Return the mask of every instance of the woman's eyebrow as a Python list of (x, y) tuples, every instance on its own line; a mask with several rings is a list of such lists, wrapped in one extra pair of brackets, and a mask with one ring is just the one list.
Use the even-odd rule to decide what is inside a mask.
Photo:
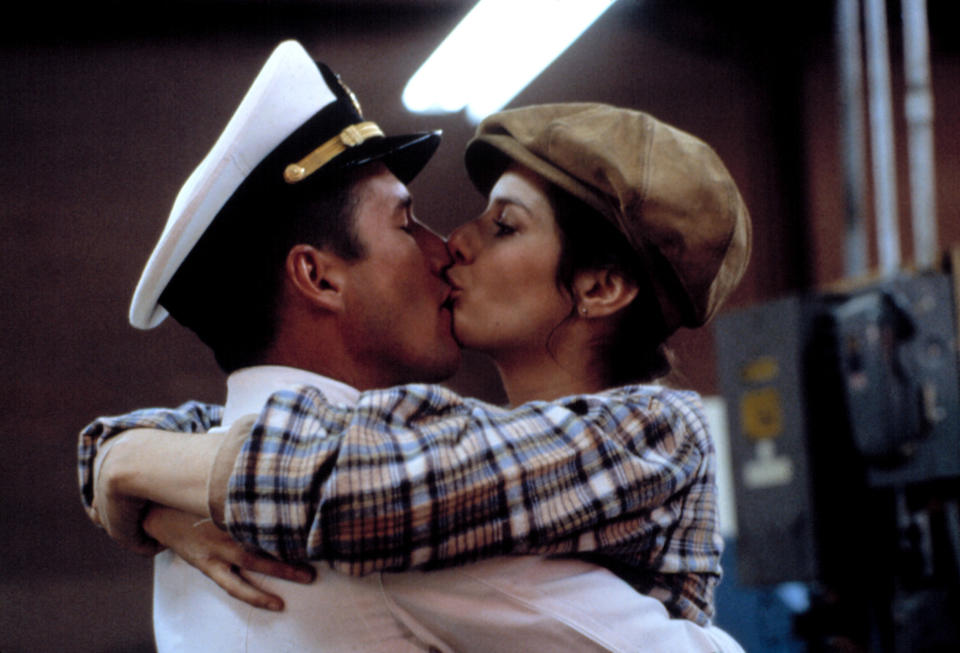
[(528, 213), (533, 213), (527, 204), (516, 197), (511, 195), (505, 195), (503, 196), (498, 196), (494, 201), (495, 204), (500, 205), (511, 204), (519, 207)]

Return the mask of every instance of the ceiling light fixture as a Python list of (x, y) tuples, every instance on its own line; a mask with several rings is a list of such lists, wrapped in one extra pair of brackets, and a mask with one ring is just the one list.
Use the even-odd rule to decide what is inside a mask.
[(404, 106), (414, 113), (452, 113), (466, 109), (467, 118), (475, 123), (506, 105), (608, 9), (616, 0), (480, 0), (407, 83), (402, 95)]

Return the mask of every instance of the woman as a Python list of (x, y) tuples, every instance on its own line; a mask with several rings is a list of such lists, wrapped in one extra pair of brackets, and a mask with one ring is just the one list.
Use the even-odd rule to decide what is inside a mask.
[[(483, 121), (465, 156), (472, 181), (490, 198), (484, 214), (455, 231), (449, 239), (454, 333), (463, 346), (488, 353), (498, 368), (513, 411), (458, 397), (440, 387), (414, 386), (365, 393), (355, 409), (327, 405), (320, 392), (278, 393), (267, 404), (252, 437), (238, 428), (231, 442), (252, 442), (227, 463), (230, 488), (212, 488), (226, 503), (210, 508), (216, 518), (225, 512), (232, 535), (271, 553), (328, 560), (353, 573), (456, 562), (456, 542), (467, 538), (472, 557), (500, 554), (574, 554), (608, 568), (640, 591), (663, 602), (671, 616), (709, 628), (721, 546), (716, 521), (713, 450), (694, 394), (635, 384), (661, 378), (669, 368), (662, 344), (679, 326), (699, 327), (711, 317), (742, 276), (750, 245), (749, 217), (732, 180), (715, 154), (701, 142), (642, 113), (602, 105), (570, 104), (532, 107), (499, 113)], [(203, 566), (205, 553), (176, 513), (156, 512), (145, 526), (153, 536)], [(285, 457), (308, 460), (308, 475), (277, 488)], [(283, 504), (286, 510), (259, 512), (264, 496)], [(304, 501), (304, 478), (318, 490)]]

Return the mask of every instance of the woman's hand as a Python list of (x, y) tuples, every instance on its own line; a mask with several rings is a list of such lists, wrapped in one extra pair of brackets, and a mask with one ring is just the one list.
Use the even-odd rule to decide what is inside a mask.
[(111, 538), (126, 548), (142, 554), (153, 555), (162, 548), (143, 531), (141, 522), (151, 504), (160, 504), (207, 516), (208, 504), (207, 487), (209, 470), (223, 441), (223, 435), (207, 434), (203, 436), (151, 429), (131, 429), (110, 440), (101, 447), (94, 465), (94, 487), (93, 506), (88, 512), (92, 520), (103, 527)]
[(205, 574), (230, 595), (255, 607), (278, 611), (283, 609), (283, 602), (280, 597), (265, 591), (255, 585), (244, 575), (245, 571), (257, 572), (287, 580), (307, 584), (315, 579), (315, 570), (310, 565), (286, 563), (245, 549), (210, 521), (182, 511), (155, 505), (150, 507), (143, 521), (143, 527), (147, 534), (176, 553), (187, 562)]
[(93, 522), (104, 529), (113, 540), (122, 546), (139, 554), (151, 556), (163, 550), (163, 546), (148, 536), (143, 530), (141, 522), (150, 504), (146, 499), (126, 494), (122, 488), (124, 477), (122, 473), (117, 471), (115, 463), (116, 456), (111, 457), (112, 450), (129, 437), (132, 430), (108, 442), (98, 454), (94, 474), (94, 498), (92, 506), (86, 511)]

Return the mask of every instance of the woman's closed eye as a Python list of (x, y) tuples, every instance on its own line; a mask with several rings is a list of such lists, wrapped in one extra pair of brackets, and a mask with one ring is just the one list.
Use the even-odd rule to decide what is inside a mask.
[(493, 219), (494, 226), (496, 226), (495, 237), (499, 237), (511, 235), (517, 231), (516, 227), (506, 216), (506, 211), (503, 211)]

